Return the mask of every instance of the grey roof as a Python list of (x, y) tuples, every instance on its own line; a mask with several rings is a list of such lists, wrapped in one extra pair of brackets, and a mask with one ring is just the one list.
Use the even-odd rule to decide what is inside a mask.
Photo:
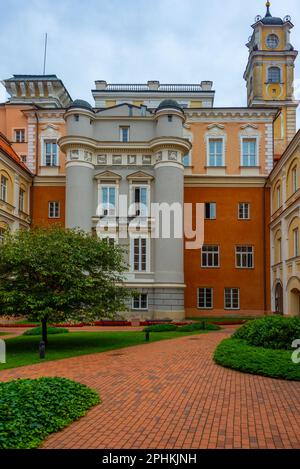
[(182, 111), (182, 108), (177, 101), (170, 99), (166, 99), (161, 102), (157, 108), (157, 110), (165, 108), (173, 108), (178, 109)]
[(81, 108), (90, 110), (94, 110), (93, 109), (91, 105), (91, 104), (84, 100), (80, 99), (76, 99), (70, 104), (69, 108)]
[(58, 80), (57, 76), (54, 74), (50, 74), (52, 75), (13, 75), (13, 77), (8, 79), (7, 81), (15, 81), (34, 80)]
[(271, 15), (270, 8), (270, 4), (269, 0), (266, 4), (267, 9), (265, 17), (261, 19), (261, 21), (263, 24), (270, 25), (283, 25), (284, 23), (282, 19), (278, 17), (274, 17)]

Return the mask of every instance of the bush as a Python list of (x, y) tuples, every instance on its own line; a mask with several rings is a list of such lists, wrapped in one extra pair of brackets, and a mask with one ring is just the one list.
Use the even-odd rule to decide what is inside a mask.
[(275, 350), (252, 346), (247, 344), (246, 341), (234, 338), (230, 338), (222, 341), (215, 350), (214, 356), (214, 360), (217, 364), (243, 372), (283, 379), (300, 381), (300, 364), (293, 364), (291, 357), (291, 351), (285, 350)]
[(61, 429), (83, 416), (93, 406), (100, 402), (98, 394), (93, 390), (82, 384), (63, 378), (41, 378), (37, 379), (28, 379), (16, 380), (0, 384), (0, 449), (28, 449), (38, 447), (48, 435)]
[(215, 330), (219, 330), (220, 328), (219, 326), (205, 321), (199, 321), (201, 322), (197, 322), (185, 325), (178, 328), (178, 332), (191, 332), (199, 330), (211, 330), (209, 331)]
[[(47, 327), (47, 334), (58, 334), (69, 333), (68, 329), (63, 328), (51, 327)], [(34, 327), (36, 328), (29, 329), (24, 332), (23, 335), (28, 336), (33, 336), (42, 335), (42, 328), (40, 327)]]
[(245, 340), (248, 345), (259, 346), (271, 349), (283, 349), (288, 350), (292, 349), (292, 342), (296, 339), (300, 339), (300, 318), (296, 317), (290, 318), (286, 318), (279, 316), (270, 316), (248, 322), (240, 328), (234, 333), (233, 338)]
[(150, 325), (145, 328), (144, 329), (144, 333), (145, 331), (154, 332), (160, 332), (175, 331), (177, 330), (177, 326), (174, 324), (157, 324), (153, 325)]

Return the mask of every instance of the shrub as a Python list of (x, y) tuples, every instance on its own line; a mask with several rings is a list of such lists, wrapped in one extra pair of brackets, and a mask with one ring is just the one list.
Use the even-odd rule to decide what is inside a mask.
[(48, 435), (61, 429), (83, 416), (90, 408), (100, 402), (98, 394), (93, 390), (82, 384), (63, 378), (40, 378), (38, 379), (23, 379), (0, 383), (0, 449), (28, 449), (38, 447)]
[(144, 331), (155, 332), (160, 332), (175, 331), (177, 330), (177, 326), (174, 324), (156, 324), (154, 325), (150, 325), (145, 328), (144, 327)]
[[(23, 335), (28, 336), (35, 336), (42, 335), (42, 328), (40, 327), (34, 327), (36, 328), (29, 329), (24, 332)], [(48, 327), (47, 329), (47, 333), (50, 334), (58, 334), (69, 333), (68, 329), (55, 327)]]
[(191, 332), (199, 330), (211, 330), (209, 331), (215, 330), (219, 330), (220, 328), (219, 326), (205, 321), (199, 321), (201, 322), (197, 322), (185, 325), (178, 328), (178, 332)]
[(300, 381), (300, 364), (293, 363), (291, 356), (291, 351), (285, 350), (276, 350), (248, 345), (246, 341), (234, 338), (229, 338), (224, 340), (219, 344), (214, 353), (214, 361), (219, 365), (243, 372), (283, 379)]
[(279, 316), (270, 316), (248, 322), (240, 328), (234, 333), (233, 337), (237, 339), (243, 339), (250, 345), (259, 346), (271, 349), (283, 349), (288, 350), (292, 349), (292, 342), (296, 339), (300, 339), (300, 318), (296, 317), (290, 318), (286, 318)]

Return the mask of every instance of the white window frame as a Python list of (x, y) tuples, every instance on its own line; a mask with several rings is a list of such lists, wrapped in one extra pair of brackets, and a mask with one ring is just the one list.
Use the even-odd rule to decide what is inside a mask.
[[(225, 287), (224, 290), (224, 309), (227, 310), (240, 310), (240, 289), (237, 287)], [(238, 294), (238, 307), (234, 307), (232, 306), (233, 300), (233, 290), (237, 290)], [(230, 299), (231, 305), (230, 307), (226, 306), (226, 290), (230, 290)]]
[(2, 174), (1, 175), (1, 188), (0, 199), (5, 202), (7, 202), (8, 190), (8, 178)]
[(297, 228), (296, 227), (293, 231), (293, 239), (294, 257), (298, 257), (299, 255), (299, 229)]
[[(147, 311), (149, 307), (149, 297), (148, 293), (140, 292), (142, 293), (138, 293), (135, 297), (132, 298), (132, 310), (134, 310)], [(141, 295), (146, 295), (146, 307), (144, 308), (141, 307)], [(139, 301), (139, 307), (135, 307), (134, 304), (134, 302), (137, 297), (138, 297)]]
[(277, 208), (278, 210), (281, 206), (282, 205), (281, 200), (281, 186), (279, 185), (276, 190), (277, 200)]
[[(26, 143), (26, 129), (24, 128), (15, 128), (14, 131), (14, 142), (17, 143)], [(23, 139), (19, 140), (17, 138), (17, 134), (18, 132), (22, 132), (23, 136)]]
[(293, 193), (297, 192), (298, 188), (298, 175), (297, 166), (294, 166), (292, 169), (291, 174), (292, 172), (292, 189)]
[(140, 184), (135, 182), (135, 183), (130, 184), (130, 205), (132, 209), (135, 205), (135, 189), (140, 189), (145, 188), (147, 191), (147, 213), (145, 216), (141, 215), (136, 215), (136, 210), (131, 214), (130, 212), (130, 215), (138, 217), (139, 216), (142, 218), (149, 217), (150, 215), (150, 184)]
[[(207, 167), (212, 168), (224, 167), (225, 165), (225, 136), (223, 135), (219, 135), (221, 136), (215, 135), (216, 136), (210, 135), (212, 136), (207, 136), (206, 142), (207, 148)], [(210, 165), (210, 141), (217, 141), (215, 140), (222, 141), (222, 164), (220, 165)]]
[[(235, 246), (235, 267), (238, 269), (254, 269), (255, 265), (254, 260), (254, 246), (248, 245), (238, 245), (240, 246)], [(248, 255), (252, 255), (252, 264), (250, 267), (248, 264)], [(251, 249), (251, 252), (238, 252), (239, 248), (246, 249)], [(243, 256), (245, 256), (246, 255), (247, 266), (242, 265), (243, 263)], [(241, 265), (239, 265), (238, 258), (239, 260)]]
[[(54, 168), (59, 166), (59, 149), (56, 138), (43, 138), (42, 143), (43, 141), (43, 166), (48, 167), (54, 167)], [(54, 166), (53, 161), (53, 155), (51, 152), (51, 164), (49, 165), (47, 165), (46, 155), (47, 155), (46, 149), (46, 145), (47, 143), (51, 143), (54, 144), (55, 142), (57, 151), (56, 154), (56, 163)]]
[[(214, 306), (214, 289), (211, 287), (198, 287), (197, 290), (197, 309), (204, 310), (212, 310)], [(211, 292), (211, 306), (207, 306), (207, 300), (206, 296), (207, 290), (210, 290)], [(204, 306), (200, 306), (200, 290), (204, 290)]]
[[(250, 220), (250, 210), (251, 204), (248, 202), (239, 202), (238, 205), (238, 219), (241, 220)], [(248, 208), (248, 217), (245, 217), (245, 206), (249, 207)], [(242, 210), (243, 215), (241, 218), (240, 214), (240, 210)]]
[[(215, 220), (217, 217), (217, 206), (216, 202), (205, 202), (204, 205), (205, 203), (204, 212), (204, 216), (205, 220)], [(216, 216), (212, 217), (206, 217), (206, 206), (207, 204), (212, 205), (214, 205), (214, 215)]]
[[(130, 241), (130, 271), (136, 273), (145, 273), (150, 272), (150, 239), (148, 235), (146, 234), (140, 233), (142, 234), (135, 234), (131, 236)], [(135, 255), (134, 250), (135, 239), (146, 239), (146, 263), (145, 270), (140, 270), (140, 268), (142, 265), (142, 259), (141, 252), (140, 250), (139, 257), (139, 270), (135, 269), (134, 260)]]
[(25, 206), (25, 199), (26, 191), (22, 188), (20, 188), (19, 191), (19, 211), (24, 212)]
[[(255, 167), (259, 166), (259, 137), (257, 136), (250, 136), (252, 135), (247, 136), (245, 135), (240, 137), (240, 146), (241, 150), (240, 155), (240, 166), (243, 168)], [(244, 156), (243, 152), (244, 142), (246, 140), (251, 140), (255, 141), (255, 145), (256, 149), (255, 154), (255, 164), (253, 165), (244, 165)], [(249, 159), (249, 154), (248, 156), (248, 161)]]
[[(111, 217), (117, 217), (118, 213), (118, 185), (113, 183), (111, 184), (107, 183), (103, 184), (100, 182), (98, 186), (98, 200), (102, 207), (101, 214), (102, 216)], [(105, 216), (103, 205), (104, 205), (102, 195), (102, 190), (103, 188), (107, 188), (108, 190), (113, 189), (115, 190), (115, 207), (114, 209), (110, 208), (109, 207), (108, 212)], [(109, 201), (109, 196), (108, 199)]]
[[(60, 202), (58, 201), (49, 201), (48, 204), (48, 218), (51, 219), (56, 219), (60, 218)], [(58, 215), (52, 216), (51, 215), (51, 204), (59, 204), (57, 205), (58, 207)], [(54, 209), (53, 212), (55, 213)]]
[[(125, 126), (120, 126), (119, 130), (120, 134), (120, 142), (126, 143), (130, 141), (130, 126), (127, 126), (123, 125)], [(127, 129), (128, 135), (127, 133), (128, 137), (127, 140), (124, 140), (123, 137), (123, 130), (126, 129)]]
[[(201, 267), (203, 268), (207, 268), (212, 269), (221, 267), (220, 266), (220, 246), (218, 245), (203, 245), (201, 251)], [(206, 254), (206, 259), (208, 259), (208, 255), (210, 254), (214, 256), (217, 252), (218, 256), (218, 264), (209, 266), (210, 265), (204, 265), (203, 262), (203, 254)], [(207, 251), (203, 252), (203, 248), (207, 248), (205, 247), (213, 248), (217, 247), (219, 249), (216, 251)]]

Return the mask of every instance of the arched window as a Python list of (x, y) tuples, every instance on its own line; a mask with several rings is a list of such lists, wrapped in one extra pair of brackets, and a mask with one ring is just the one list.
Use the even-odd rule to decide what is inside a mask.
[(278, 314), (283, 315), (283, 290), (282, 286), (280, 282), (279, 281), (276, 285), (275, 290), (275, 312)]
[(268, 82), (271, 83), (280, 83), (281, 79), (281, 72), (279, 67), (270, 67), (268, 70)]

